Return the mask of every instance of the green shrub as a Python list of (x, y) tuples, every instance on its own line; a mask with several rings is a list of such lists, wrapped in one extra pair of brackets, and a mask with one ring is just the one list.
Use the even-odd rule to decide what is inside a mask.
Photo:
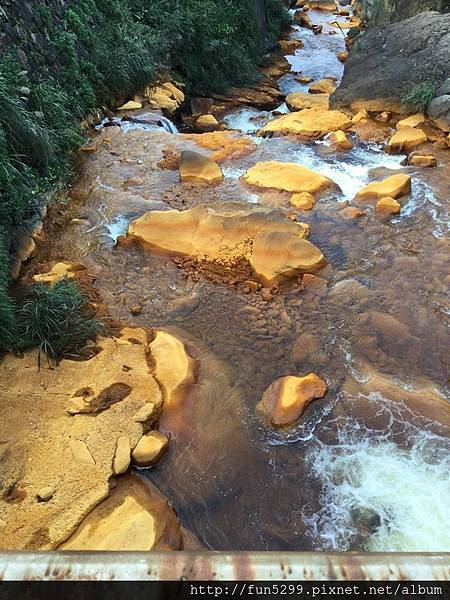
[(94, 313), (89, 307), (89, 301), (85, 295), (74, 282), (64, 279), (51, 286), (40, 284), (35, 285), (30, 288), (28, 296), (18, 309), (16, 317), (19, 337), (17, 347), (21, 349), (35, 347), (52, 359), (75, 356), (86, 347), (89, 341), (94, 341), (103, 328), (102, 322), (94, 317)]
[(426, 82), (414, 85), (411, 90), (402, 96), (401, 103), (405, 110), (419, 112), (425, 111), (434, 96), (436, 89), (436, 84), (431, 82)]
[[(16, 335), (13, 304), (8, 294), (9, 264), (6, 249), (14, 248), (14, 233), (25, 219), (33, 214), (57, 185), (64, 185), (72, 174), (73, 152), (84, 140), (78, 123), (86, 112), (120, 97), (131, 97), (156, 80), (159, 71), (170, 68), (175, 78), (185, 82), (188, 91), (203, 94), (224, 91), (227, 87), (253, 81), (257, 76), (256, 66), (264, 49), (260, 32), (254, 18), (254, 0), (79, 0), (73, 2), (62, 18), (55, 19), (50, 4), (37, 2), (32, 6), (42, 20), (41, 35), (47, 40), (50, 60), (35, 44), (36, 34), (30, 31), (24, 33), (19, 42), (0, 55), (0, 349), (11, 348), (11, 340)], [(23, 328), (26, 310), (39, 310), (40, 322), (46, 324), (44, 304), (49, 301), (48, 326), (53, 318), (50, 313), (63, 298), (64, 286), (47, 289), (37, 288), (26, 306), (21, 308), (19, 316)], [(36, 323), (28, 329), (27, 343), (36, 344), (51, 357), (65, 351), (65, 333), (61, 335), (61, 345), (48, 333), (40, 340), (33, 337), (41, 331)], [(287, 20), (282, 0), (266, 0), (269, 36), (274, 39)], [(16, 58), (18, 49), (24, 51), (31, 68), (23, 71)]]

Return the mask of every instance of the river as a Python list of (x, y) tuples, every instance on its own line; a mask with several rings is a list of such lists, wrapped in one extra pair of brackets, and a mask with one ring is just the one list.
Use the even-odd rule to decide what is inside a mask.
[[(223, 164), (225, 182), (209, 189), (179, 184), (177, 171), (158, 169), (162, 148), (170, 144), (179, 149), (199, 149), (192, 140), (157, 127), (101, 127), (97, 139), (102, 151), (83, 158), (82, 173), (72, 192), (72, 202), (58, 226), (58, 211), (53, 211), (54, 239), (40, 261), (81, 260), (95, 276), (95, 285), (112, 316), (133, 325), (168, 329), (184, 341), (200, 365), (198, 381), (177, 422), (171, 426), (172, 441), (169, 453), (157, 467), (145, 473), (174, 505), (184, 527), (191, 531), (205, 548), (216, 550), (306, 550), (450, 551), (449, 488), (448, 369), (448, 216), (445, 194), (450, 174), (443, 163), (435, 169), (402, 166), (403, 156), (385, 154), (382, 144), (354, 139), (354, 150), (338, 154), (324, 141), (304, 145), (293, 138), (257, 138), (256, 131), (274, 116), (244, 106), (225, 116), (226, 127), (243, 131), (256, 142), (256, 151)], [(271, 191), (256, 193), (240, 180), (242, 173), (264, 159), (299, 163), (333, 179), (343, 191), (320, 200), (312, 211), (300, 215), (311, 227), (310, 240), (321, 249), (331, 264), (319, 274), (328, 284), (304, 288), (292, 282), (266, 303), (259, 294), (243, 294), (224, 284), (188, 277), (169, 259), (113, 243), (132, 219), (151, 209), (188, 208), (203, 202), (237, 200), (287, 207), (287, 195)], [(268, 385), (284, 375), (317, 372), (330, 386), (325, 399), (313, 403), (300, 423), (286, 430), (267, 430), (255, 417), (254, 409)], [(293, 69), (278, 82), (284, 93), (308, 90), (295, 79), (299, 71), (316, 79), (327, 76), (341, 78), (343, 66), (335, 54), (345, 48), (342, 34), (330, 35), (332, 15), (310, 11), (313, 22), (324, 25), (320, 36), (294, 24), (291, 37), (301, 39), (304, 46), (288, 57)], [(341, 209), (369, 181), (402, 170), (412, 175), (413, 189), (399, 216), (384, 220), (369, 210), (362, 219), (344, 219)], [(129, 307), (140, 304), (143, 312), (132, 318)]]

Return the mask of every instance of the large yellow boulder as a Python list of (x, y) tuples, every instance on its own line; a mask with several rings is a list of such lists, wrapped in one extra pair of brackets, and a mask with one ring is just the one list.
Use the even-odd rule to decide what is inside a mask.
[(317, 94), (313, 95), (306, 93), (291, 93), (286, 98), (286, 105), (288, 106), (289, 110), (293, 112), (311, 108), (328, 110), (329, 106), (329, 94)]
[(261, 400), (255, 409), (264, 417), (269, 420), (272, 426), (279, 427), (290, 425), (296, 422), (303, 413), (306, 407), (315, 399), (323, 398), (327, 391), (327, 384), (312, 372), (304, 377), (288, 376), (279, 379), (272, 383), (264, 393)]
[(327, 261), (321, 251), (314, 245), (308, 241), (290, 233), (273, 231), (259, 234), (254, 238), (250, 263), (254, 272), (263, 283), (269, 287), (279, 281), (293, 277), (301, 273), (315, 273), (326, 265)]
[(120, 478), (108, 498), (91, 511), (69, 539), (59, 546), (58, 550), (71, 551), (169, 551), (181, 549), (182, 543), (181, 527), (174, 511), (167, 502), (146, 479), (134, 474), (130, 474)]
[(182, 182), (213, 184), (221, 182), (223, 179), (223, 175), (222, 171), (216, 162), (201, 154), (193, 151), (183, 151), (181, 155), (181, 159), (179, 168), (180, 178)]
[(131, 100), (126, 103), (118, 108), (117, 110), (123, 111), (141, 109), (143, 104), (139, 101)]
[(260, 130), (259, 135), (263, 136), (278, 135), (294, 135), (306, 141), (318, 139), (333, 131), (348, 129), (352, 124), (350, 119), (343, 112), (336, 110), (314, 109), (306, 109), (298, 112), (294, 112), (280, 117), (270, 122)]
[(258, 163), (252, 167), (244, 174), (243, 179), (250, 185), (264, 188), (268, 188), (295, 193), (307, 192), (313, 194), (317, 194), (332, 189), (337, 189), (337, 185), (332, 180), (301, 165), (294, 163), (271, 161)]
[[(228, 267), (244, 259), (249, 262), (255, 272), (264, 284), (271, 285), (283, 278), (302, 272), (314, 272), (326, 263), (325, 259), (319, 250), (311, 244), (296, 243), (299, 239), (303, 241), (307, 234), (307, 227), (286, 219), (280, 212), (272, 208), (251, 205), (246, 203), (229, 202), (207, 205), (201, 205), (186, 211), (152, 211), (130, 224), (128, 234), (142, 244), (146, 248), (177, 254), (181, 254), (203, 260), (213, 261)], [(175, 369), (183, 374), (185, 368)]]
[(331, 95), (336, 89), (336, 83), (334, 78), (325, 78), (315, 82), (309, 87), (308, 92), (311, 94), (326, 94)]
[(388, 154), (397, 154), (408, 153), (417, 147), (427, 142), (427, 137), (424, 131), (418, 128), (409, 126), (401, 126), (388, 142), (385, 149)]
[(166, 82), (152, 88), (147, 88), (145, 92), (150, 105), (152, 108), (164, 110), (171, 114), (177, 111), (185, 99), (184, 93), (170, 82)]
[(387, 197), (390, 197), (395, 199), (410, 193), (411, 189), (411, 178), (408, 174), (401, 173), (390, 177), (381, 181), (373, 182), (369, 184), (365, 187), (356, 195), (355, 199), (362, 201), (376, 200)]

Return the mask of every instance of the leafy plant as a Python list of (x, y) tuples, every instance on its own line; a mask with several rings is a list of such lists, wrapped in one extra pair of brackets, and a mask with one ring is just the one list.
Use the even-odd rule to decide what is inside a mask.
[(102, 332), (104, 328), (102, 322), (95, 318), (94, 312), (89, 307), (88, 299), (75, 283), (67, 279), (63, 279), (50, 287), (40, 283), (32, 287), (27, 298), (17, 310), (17, 325), (19, 333), (19, 340), (18, 347), (22, 349), (36, 347), (51, 359), (56, 359), (75, 355), (85, 348), (89, 341), (95, 341), (98, 334)]
[(423, 83), (414, 85), (411, 90), (402, 96), (401, 101), (402, 106), (407, 110), (417, 111), (417, 112), (426, 110), (426, 109), (433, 98), (436, 90), (436, 84), (432, 82), (425, 82)]

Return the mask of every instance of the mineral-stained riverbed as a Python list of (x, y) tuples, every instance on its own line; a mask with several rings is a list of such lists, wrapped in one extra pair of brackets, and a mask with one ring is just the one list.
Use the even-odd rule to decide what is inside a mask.
[[(450, 551), (449, 488), (448, 304), (448, 155), (429, 144), (439, 163), (435, 169), (402, 166), (404, 155), (387, 155), (381, 143), (353, 138), (354, 150), (338, 153), (325, 141), (302, 143), (294, 138), (258, 138), (255, 131), (275, 117), (247, 106), (233, 110), (223, 119), (227, 127), (247, 133), (256, 144), (255, 152), (223, 162), (224, 182), (210, 187), (179, 183), (178, 171), (158, 168), (165, 146), (207, 152), (181, 134), (150, 127), (104, 127), (96, 135), (97, 153), (83, 155), (80, 178), (72, 191), (72, 203), (62, 211), (52, 210), (51, 241), (34, 262), (36, 270), (57, 260), (82, 262), (95, 277), (95, 285), (112, 316), (134, 326), (167, 329), (184, 341), (199, 365), (198, 379), (176, 418), (160, 425), (172, 435), (169, 453), (156, 468), (143, 472), (173, 504), (184, 527), (193, 532), (203, 546), (215, 550), (311, 550)], [(321, 249), (330, 264), (318, 274), (325, 282), (304, 287), (295, 280), (283, 285), (269, 302), (258, 292), (248, 294), (224, 283), (188, 274), (167, 257), (114, 243), (131, 221), (149, 210), (186, 209), (201, 203), (237, 200), (289, 208), (289, 194), (248, 187), (240, 178), (254, 163), (270, 160), (299, 163), (334, 180), (342, 189), (319, 200), (311, 211), (298, 213), (298, 219), (311, 225), (310, 240)], [(317, 373), (330, 387), (324, 399), (313, 402), (299, 422), (288, 429), (270, 430), (255, 417), (255, 408), (267, 386), (283, 375)], [(294, 76), (341, 77), (343, 66), (335, 54), (345, 48), (342, 34), (330, 35), (332, 14), (309, 12), (313, 21), (323, 25), (322, 35), (294, 25), (292, 35), (305, 45), (288, 58), (294, 70), (280, 78), (280, 87), (284, 93), (308, 90)], [(368, 182), (404, 171), (412, 176), (412, 194), (403, 200), (400, 215), (386, 219), (375, 214), (371, 204), (364, 205), (365, 216), (347, 220), (342, 210)], [(130, 306), (143, 308), (138, 316), (130, 315)]]

